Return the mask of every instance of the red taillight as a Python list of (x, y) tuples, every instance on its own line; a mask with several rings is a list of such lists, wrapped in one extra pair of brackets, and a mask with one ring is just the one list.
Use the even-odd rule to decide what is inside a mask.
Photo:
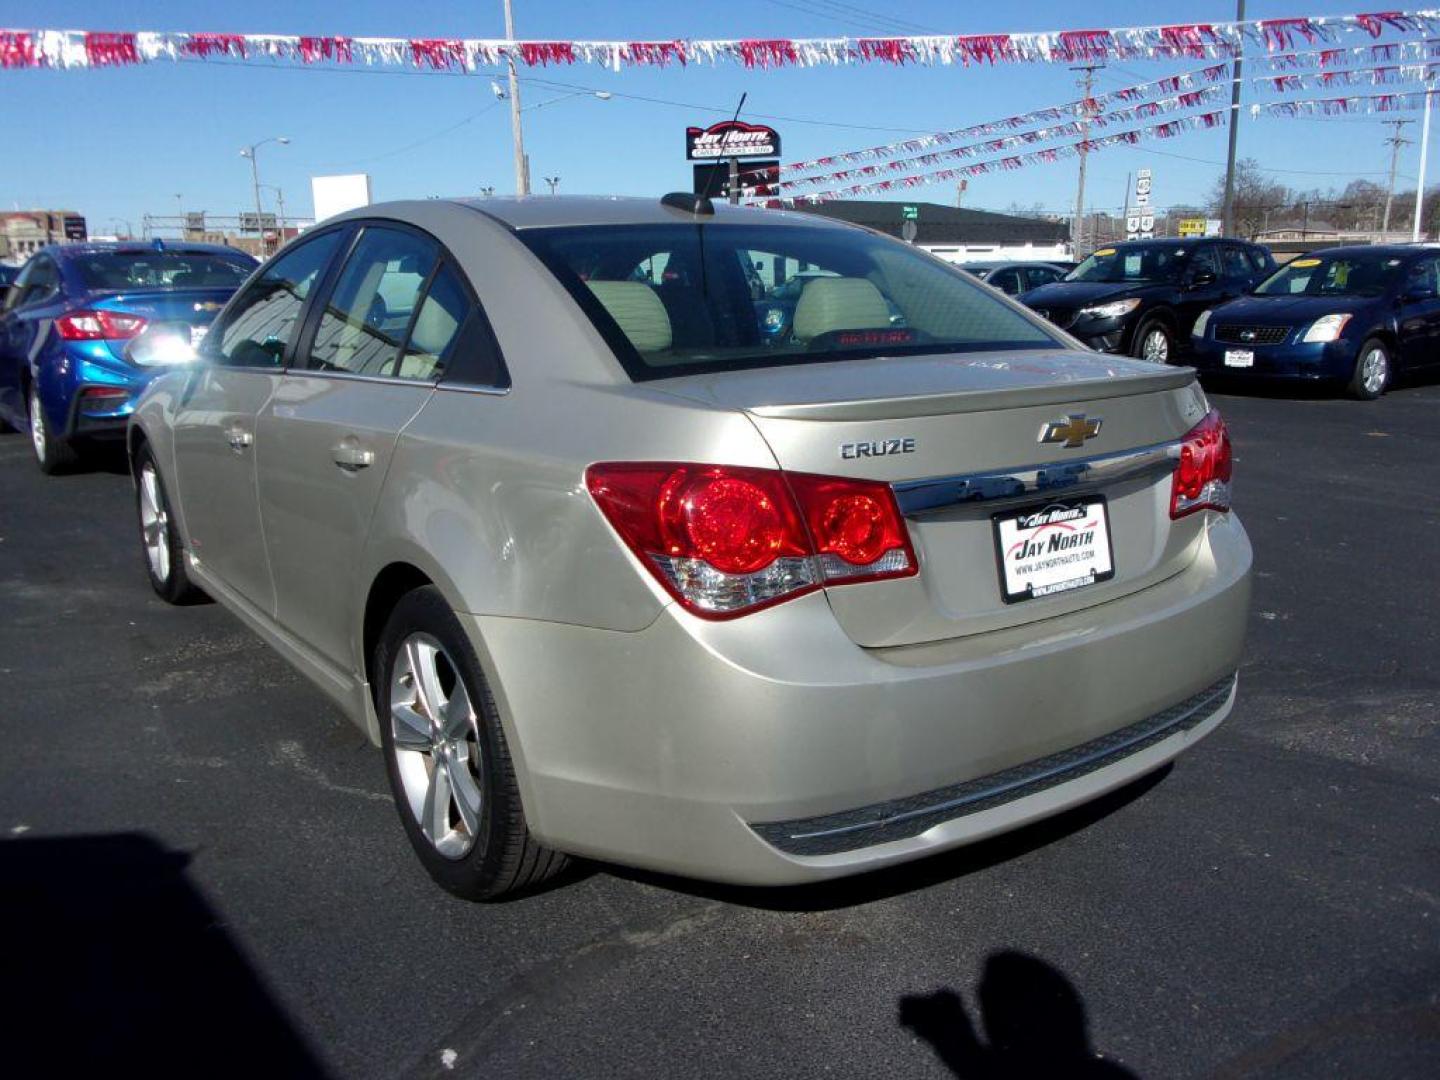
[(83, 310), (66, 314), (54, 320), (57, 334), (64, 340), (123, 340), (136, 337), (146, 328), (147, 320), (140, 316), (101, 310)]
[(1229, 511), (1231, 500), (1232, 453), (1227, 429), (1218, 411), (1213, 410), (1184, 436), (1181, 446), (1180, 459), (1173, 475), (1169, 514), (1173, 520), (1203, 509)]
[(607, 463), (590, 466), (585, 477), (589, 491), (620, 536), (662, 584), (688, 610), (713, 619), (737, 616), (833, 584), (915, 574), (918, 565), (892, 494), (886, 484), (751, 468), (670, 463)]

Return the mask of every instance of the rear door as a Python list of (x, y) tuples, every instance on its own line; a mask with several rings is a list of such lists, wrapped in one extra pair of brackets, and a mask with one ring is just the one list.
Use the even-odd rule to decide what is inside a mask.
[(306, 300), (323, 277), (347, 231), (334, 228), (307, 239), (276, 258), (244, 288), (203, 343), (200, 361), (191, 373), (177, 407), (173, 430), (179, 503), (191, 552), (204, 570), (268, 616), (274, 613), (274, 587), (262, 538), (256, 483), (256, 415), (277, 389), (291, 344), (298, 335)]
[(258, 419), (258, 487), (264, 531), (276, 588), (276, 621), (344, 670), (349, 670), (352, 633), (359, 633), (351, 602), (370, 520), (400, 432), (426, 402), (451, 358), (457, 337), (473, 303), (466, 284), (433, 237), (397, 224), (365, 224), (341, 269), (307, 321), (294, 369), (286, 373)]
[(1427, 367), (1440, 362), (1440, 261), (1435, 257), (1426, 257), (1416, 261), (1407, 271), (1405, 283), (1401, 290), (1399, 319), (1402, 361), (1406, 367)]
[[(34, 363), (45, 344), (54, 320), (64, 309), (62, 282), (57, 265), (48, 255), (40, 254), (33, 257), (23, 271), (6, 309), (0, 331), (3, 336), (3, 362), (0, 366), (0, 394), (7, 412), (18, 417), (26, 416), (25, 387), (26, 383), (25, 370)], [(52, 417), (52, 425), (58, 425), (57, 430), (63, 430), (66, 417)]]

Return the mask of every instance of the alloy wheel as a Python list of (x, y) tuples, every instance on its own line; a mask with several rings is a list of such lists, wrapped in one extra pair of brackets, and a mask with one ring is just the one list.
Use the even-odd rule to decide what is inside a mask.
[(46, 458), (46, 450), (47, 436), (42, 406), (37, 389), (32, 388), (29, 397), (29, 415), (32, 444), (38, 460), (43, 463)]
[(141, 470), (139, 509), (143, 542), (148, 563), (154, 577), (162, 584), (168, 583), (171, 569), (170, 558), (168, 513), (157, 473), (153, 463), (147, 462)]
[(1149, 362), (1162, 363), (1167, 362), (1169, 357), (1169, 341), (1164, 329), (1156, 328), (1149, 331), (1144, 338), (1142, 348), (1142, 358)]
[(477, 716), (457, 667), (436, 638), (419, 632), (406, 638), (396, 655), (390, 683), (390, 721), (396, 765), (408, 807), (422, 832), (440, 854), (451, 859), (461, 859), (475, 846), (482, 815), (481, 752)]
[(1389, 369), (1388, 357), (1383, 349), (1377, 346), (1368, 350), (1362, 359), (1361, 366), (1361, 382), (1366, 392), (1371, 395), (1378, 395), (1388, 381)]

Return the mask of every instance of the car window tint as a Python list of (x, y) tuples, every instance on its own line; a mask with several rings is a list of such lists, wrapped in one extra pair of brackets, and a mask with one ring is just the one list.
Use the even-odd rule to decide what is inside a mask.
[(1055, 344), (1055, 338), (999, 300), (971, 275), (918, 253), (908, 245), (857, 230), (815, 226), (669, 225), (581, 226), (521, 230), (520, 237), (557, 276), (600, 331), (633, 379), (660, 378), (696, 372), (927, 353), (951, 353), (987, 348), (1037, 349)]
[(1247, 277), (1253, 272), (1249, 262), (1245, 256), (1243, 249), (1233, 245), (1226, 245), (1222, 250), (1224, 274), (1227, 278), (1238, 278)]
[(278, 367), (305, 299), (329, 263), (343, 234), (343, 230), (334, 230), (305, 241), (271, 261), (244, 291), (233, 307), (226, 313), (224, 325), (206, 336), (205, 355), (216, 362), (245, 367)]
[(1412, 265), (1408, 275), (1407, 283), (1410, 288), (1435, 292), (1440, 291), (1440, 279), (1437, 279), (1437, 267), (1440, 267), (1440, 262), (1434, 259), (1427, 258), (1418, 261)]
[(1057, 281), (1062, 275), (1058, 270), (1042, 267), (1030, 267), (1025, 270), (1029, 288), (1033, 289)]
[(407, 379), (433, 380), (443, 372), (471, 308), (470, 300), (458, 277), (448, 265), (442, 265), (431, 281), (417, 314), (397, 370), (383, 372)]
[(1244, 249), (1255, 271), (1264, 271), (1270, 268), (1270, 263), (1265, 252), (1261, 249), (1257, 247)]
[(101, 251), (69, 260), (86, 289), (119, 291), (143, 288), (179, 289), (194, 288), (238, 287), (259, 264), (244, 253), (223, 253), (160, 251), (136, 252)]
[(351, 252), (322, 313), (307, 365), (314, 370), (328, 370), (370, 375), (393, 375), (402, 340), (419, 303), (421, 289), (440, 256), (437, 243), (411, 232), (381, 227), (367, 227)]
[(51, 259), (42, 256), (36, 258), (29, 269), (29, 273), (19, 300), (19, 305), (28, 305), (43, 302), (52, 298), (60, 291), (58, 268)]
[(1203, 271), (1207, 270), (1219, 277), (1221, 272), (1215, 246), (1211, 245), (1202, 247), (1196, 249), (1191, 259), (1190, 270), (1192, 277)]
[(1006, 268), (993, 273), (986, 279), (989, 283), (1008, 295), (1014, 295), (1024, 290), (1020, 278), (1020, 271), (1014, 268)]

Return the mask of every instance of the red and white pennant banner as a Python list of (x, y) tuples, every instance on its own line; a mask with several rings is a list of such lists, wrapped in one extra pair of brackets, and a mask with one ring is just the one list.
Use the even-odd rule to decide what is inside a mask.
[[(826, 186), (890, 173), (911, 172), (950, 160), (973, 158), (1042, 142), (1084, 135), (1086, 120), (1072, 120), (1061, 125), (997, 137), (989, 140), (933, 151), (917, 156), (891, 159), (883, 163), (784, 180), (781, 185), (787, 190), (813, 186)], [(1103, 128), (1115, 123), (1128, 123), (1212, 103), (1227, 88), (1212, 86), (1172, 97), (1115, 110), (1088, 118), (1089, 126)]]
[(993, 173), (1017, 170), (1031, 165), (1051, 163), (1078, 155), (1082, 147), (1088, 153), (1122, 145), (1132, 145), (1151, 138), (1170, 138), (1188, 130), (1216, 128), (1225, 125), (1228, 109), (1176, 118), (1160, 124), (1115, 133), (1063, 145), (932, 172), (917, 173), (853, 185), (829, 191), (791, 198), (756, 197), (754, 189), (743, 189), (742, 193), (751, 196), (751, 204), (776, 208), (915, 188)]
[(1156, 93), (1174, 94), (1213, 83), (1227, 75), (1228, 65), (1219, 64), (1192, 71), (1096, 95), (1089, 99), (1081, 99), (967, 127), (932, 133), (888, 144), (781, 165), (781, 175), (806, 172), (850, 163), (889, 158), (899, 154), (912, 154), (965, 139), (994, 135), (1040, 124), (1056, 124), (1070, 117), (1096, 116), (1104, 106), (1114, 103), (1142, 101)]
[(1291, 73), (1260, 77), (1251, 80), (1255, 88), (1273, 93), (1287, 93), (1305, 89), (1360, 85), (1387, 85), (1399, 83), (1432, 81), (1440, 71), (1440, 64), (1414, 64), (1367, 68), (1337, 69), (1307, 74)]
[[(1396, 41), (1353, 47), (1320, 49), (1291, 52), (1275, 52), (1252, 59), (1257, 66), (1277, 71), (1308, 69), (1326, 70), (1357, 65), (1412, 62), (1440, 57), (1440, 39)], [(1247, 63), (1252, 57), (1246, 56)]]
[(798, 67), (859, 64), (936, 65), (1230, 57), (1240, 51), (1269, 53), (1334, 43), (1346, 38), (1440, 33), (1440, 9), (1330, 16), (1038, 32), (889, 37), (774, 38), (613, 41), (404, 38), (169, 32), (125, 32), (37, 29), (0, 30), (0, 67), (65, 69), (218, 58), (243, 61), (420, 68), (471, 71), (512, 60), (525, 68), (586, 63), (614, 68), (695, 63), (735, 63), (747, 68)]
[(1251, 106), (1250, 111), (1253, 118), (1265, 115), (1280, 117), (1292, 117), (1302, 115), (1354, 115), (1423, 109), (1427, 95), (1433, 91), (1423, 91), (1281, 101)]

